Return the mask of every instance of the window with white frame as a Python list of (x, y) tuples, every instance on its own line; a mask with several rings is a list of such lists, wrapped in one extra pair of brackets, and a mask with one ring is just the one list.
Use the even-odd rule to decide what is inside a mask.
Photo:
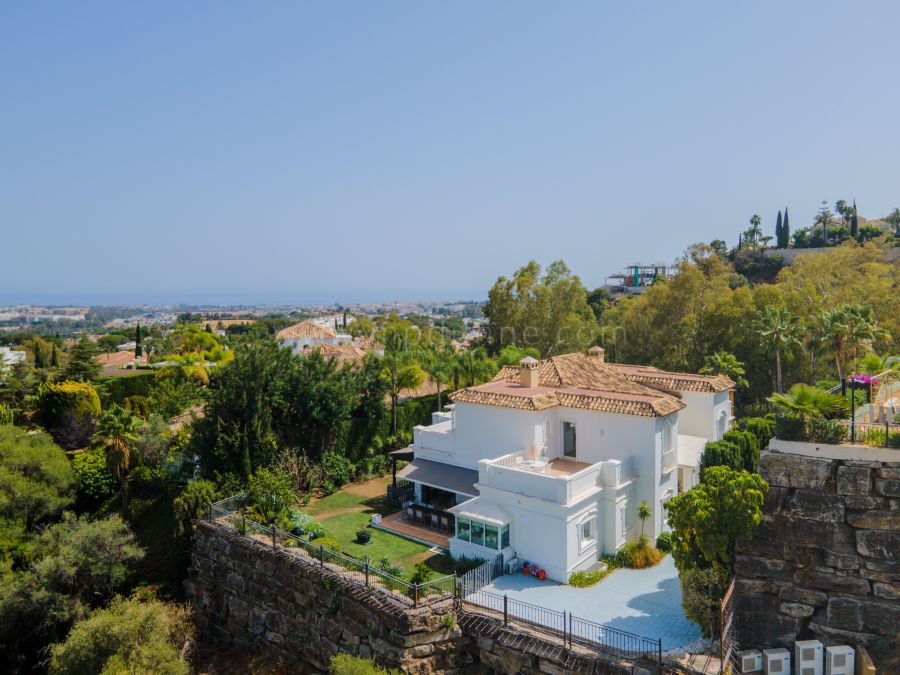
[(579, 522), (577, 526), (579, 543), (579, 550), (583, 551), (587, 548), (595, 544), (597, 535), (596, 514), (591, 514)]
[(509, 525), (498, 526), (498, 525), (467, 518), (456, 518), (456, 535), (457, 539), (475, 544), (489, 549), (496, 550), (509, 546)]
[(631, 516), (627, 500), (622, 502), (619, 508), (621, 528), (621, 534), (624, 538), (626, 536), (631, 527)]
[(663, 425), (662, 432), (662, 449), (663, 453), (662, 462), (662, 470), (664, 474), (673, 471), (677, 466), (677, 449), (675, 441), (674, 423), (670, 421), (666, 421)]

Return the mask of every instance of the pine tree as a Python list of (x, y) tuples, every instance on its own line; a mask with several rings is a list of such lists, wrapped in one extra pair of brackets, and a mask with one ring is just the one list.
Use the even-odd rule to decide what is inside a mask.
[(142, 336), (141, 327), (138, 322), (136, 329), (135, 346), (135, 357), (139, 359), (143, 355), (142, 344)]
[(776, 244), (777, 248), (784, 248), (783, 241), (783, 227), (782, 214), (779, 209), (777, 216), (776, 224), (775, 229), (775, 236)]
[(788, 208), (785, 206), (783, 223), (782, 228), (784, 240), (784, 248), (787, 248), (789, 246), (790, 238), (790, 233), (788, 212)]

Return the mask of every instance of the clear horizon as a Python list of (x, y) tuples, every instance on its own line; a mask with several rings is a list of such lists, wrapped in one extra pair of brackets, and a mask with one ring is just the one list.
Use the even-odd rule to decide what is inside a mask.
[(4, 135), (0, 166), (0, 302), (103, 304), (275, 304), (485, 298), (492, 283), (535, 258), (543, 265), (561, 257), (590, 289), (631, 262), (672, 262), (691, 242), (720, 238), (732, 245), (755, 212), (771, 235), (777, 210), (789, 206), (793, 230), (810, 224), (822, 200), (856, 199), (862, 216), (873, 219), (900, 205), (894, 161), (900, 146), (898, 67), (895, 43), (900, 10), (898, 3), (827, 4), (794, 2), (623, 5), (577, 2), (552, 7), (536, 2), (353, 5), (180, 3), (51, 5), (7, 3), (0, 7), (0, 127)]

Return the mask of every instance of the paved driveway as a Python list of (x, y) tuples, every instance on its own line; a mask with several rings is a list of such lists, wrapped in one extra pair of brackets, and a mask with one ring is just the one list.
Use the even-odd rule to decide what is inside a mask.
[(676, 569), (671, 555), (667, 555), (658, 566), (643, 570), (617, 569), (595, 586), (588, 588), (578, 588), (546, 581), (542, 582), (520, 574), (503, 576), (496, 579), (484, 590), (545, 608), (570, 612), (577, 617), (653, 639), (662, 638), (663, 650), (673, 649), (689, 643), (701, 637), (699, 627), (684, 616), (681, 604), (681, 593)]

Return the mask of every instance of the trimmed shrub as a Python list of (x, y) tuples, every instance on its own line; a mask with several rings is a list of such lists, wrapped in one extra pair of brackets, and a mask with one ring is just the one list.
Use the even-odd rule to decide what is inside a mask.
[(356, 531), (356, 539), (357, 543), (362, 544), (367, 544), (371, 539), (371, 531), (364, 527)]
[(671, 552), (674, 546), (674, 541), (672, 532), (668, 531), (663, 531), (656, 540), (656, 546), (659, 551), (663, 553), (667, 553)]
[(43, 385), (37, 404), (39, 421), (61, 447), (70, 450), (86, 447), (89, 443), (95, 428), (95, 422), (101, 411), (100, 399), (95, 388), (90, 382), (76, 381), (65, 381), (57, 383), (48, 382)]
[(767, 417), (752, 417), (742, 419), (738, 421), (738, 427), (742, 430), (753, 434), (757, 439), (761, 448), (766, 447), (771, 439), (775, 434), (775, 422), (773, 418)]
[(682, 571), (679, 576), (682, 595), (682, 605), (686, 616), (700, 627), (704, 637), (711, 637), (717, 635), (720, 616), (720, 603), (728, 584), (728, 574), (717, 568), (702, 569), (696, 568), (690, 568)]
[(614, 564), (619, 567), (625, 567), (637, 569), (642, 569), (653, 566), (659, 563), (662, 558), (660, 551), (653, 547), (645, 539), (637, 542), (632, 542), (624, 544), (616, 553), (613, 558)]
[(330, 664), (330, 673), (333, 675), (399, 675), (399, 671), (393, 670), (386, 670), (376, 665), (372, 660), (359, 658), (345, 653), (341, 653), (332, 657)]
[(707, 443), (701, 457), (700, 465), (701, 473), (701, 481), (704, 470), (712, 466), (725, 466), (737, 470), (741, 470), (744, 464), (743, 457), (740, 448), (732, 442), (724, 440), (720, 440)]
[(105, 454), (101, 451), (96, 450), (77, 455), (72, 462), (72, 467), (76, 482), (76, 488), (79, 498), (86, 500), (91, 503), (98, 503), (115, 494), (119, 486), (115, 478), (107, 468)]
[(596, 569), (588, 572), (584, 571), (577, 571), (572, 573), (567, 581), (569, 585), (580, 588), (593, 586), (601, 580), (611, 571), (608, 567), (602, 570)]
[(742, 466), (733, 468), (742, 468), (752, 473), (756, 472), (758, 466), (760, 454), (760, 444), (758, 438), (752, 433), (735, 429), (731, 429), (724, 434), (723, 440), (735, 444), (740, 450), (742, 461)]
[(138, 396), (149, 398), (155, 382), (155, 371), (144, 371), (133, 374), (99, 379), (104, 391), (104, 402), (107, 406), (112, 403), (125, 404), (127, 398)]

